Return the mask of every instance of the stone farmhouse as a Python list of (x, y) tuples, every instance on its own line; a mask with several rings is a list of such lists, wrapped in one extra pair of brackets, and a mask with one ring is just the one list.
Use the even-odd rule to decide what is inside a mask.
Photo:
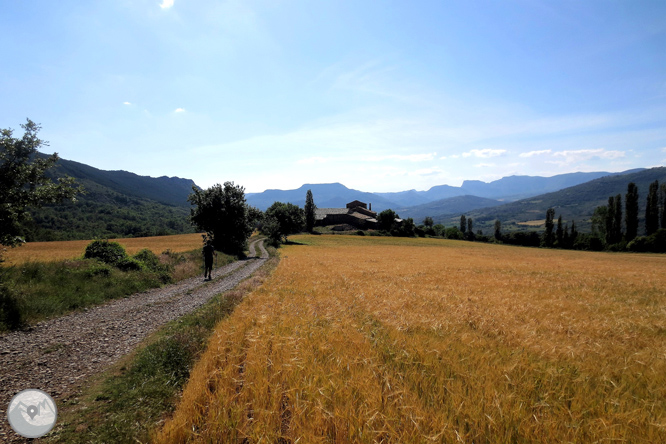
[(333, 229), (341, 230), (350, 229), (373, 229), (377, 227), (377, 213), (371, 210), (366, 203), (356, 200), (347, 204), (345, 208), (317, 208), (315, 214), (315, 226), (322, 226), (337, 225)]

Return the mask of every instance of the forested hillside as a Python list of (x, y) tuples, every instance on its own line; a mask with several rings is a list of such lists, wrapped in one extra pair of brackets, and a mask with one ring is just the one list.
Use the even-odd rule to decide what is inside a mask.
[(194, 231), (188, 219), (190, 206), (186, 198), (196, 184), (188, 179), (162, 177), (158, 178), (147, 177), (124, 171), (106, 171), (76, 162), (62, 159), (48, 174), (52, 177), (60, 177), (66, 175), (73, 177), (86, 189), (85, 194), (77, 196), (77, 201), (54, 205), (49, 205), (32, 211), (33, 221), (25, 225), (23, 233), (27, 241), (88, 239), (99, 237), (105, 238), (160, 235), (185, 233)]

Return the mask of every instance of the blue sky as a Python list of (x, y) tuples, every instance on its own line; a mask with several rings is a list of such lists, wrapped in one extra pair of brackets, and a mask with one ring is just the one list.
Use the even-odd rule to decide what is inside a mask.
[(305, 183), (339, 182), (363, 191), (397, 191), (446, 184), (458, 186), (465, 179), (493, 180), (513, 174), (546, 176), (577, 171), (614, 171), (666, 165), (666, 1), (462, 1), (96, 0), (25, 1), (1, 0), (0, 39), (4, 55), (0, 70), (0, 127), (19, 129), (27, 117), (43, 125), (41, 135), (61, 157), (105, 169), (121, 169), (144, 175), (187, 177), (204, 187), (230, 180), (255, 193), (268, 188), (295, 188)]

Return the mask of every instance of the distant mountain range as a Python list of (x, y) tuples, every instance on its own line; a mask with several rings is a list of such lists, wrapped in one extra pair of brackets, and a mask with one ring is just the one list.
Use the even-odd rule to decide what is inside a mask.
[(462, 213), (473, 219), (475, 230), (491, 231), (495, 220), (499, 218), (505, 231), (539, 229), (548, 208), (554, 208), (557, 216), (562, 215), (565, 222), (575, 220), (579, 230), (589, 230), (591, 217), (596, 207), (607, 203), (608, 197), (626, 193), (628, 183), (633, 182), (639, 187), (641, 220), (644, 215), (645, 200), (649, 184), (655, 180), (666, 184), (666, 166), (649, 169), (634, 169), (618, 173), (602, 172), (565, 174), (551, 177), (517, 176), (506, 177), (493, 182), (465, 181), (461, 187), (444, 185), (433, 187), (427, 191), (412, 190), (395, 193), (369, 193), (350, 189), (341, 184), (307, 184), (295, 190), (268, 190), (262, 193), (247, 193), (248, 203), (264, 210), (275, 201), (290, 202), (303, 207), (306, 191), (311, 189), (316, 205), (321, 208), (342, 207), (348, 202), (358, 200), (372, 204), (372, 210), (379, 212), (388, 208), (395, 210), (402, 218), (412, 217), (418, 224), (428, 215), (438, 223), (457, 226)]
[[(325, 184), (306, 184), (294, 190), (269, 189), (261, 193), (246, 193), (247, 203), (264, 211), (276, 201), (289, 202), (303, 207), (307, 190), (312, 190), (316, 206), (320, 208), (339, 208), (352, 201), (358, 200), (371, 204), (373, 210), (379, 212), (391, 208), (403, 218), (412, 217), (418, 224), (428, 215), (436, 221), (449, 226), (458, 224), (461, 213), (473, 218), (475, 229), (491, 230), (495, 219), (500, 219), (506, 231), (529, 228), (545, 218), (545, 210), (552, 207), (567, 220), (575, 219), (579, 229), (585, 230), (595, 207), (606, 203), (609, 196), (626, 193), (627, 184), (632, 181), (638, 184), (642, 208), (649, 183), (655, 180), (666, 183), (666, 167), (648, 169), (639, 169), (616, 173), (604, 172), (563, 174), (551, 177), (527, 176), (510, 176), (492, 182), (466, 181), (459, 187), (444, 185), (435, 186), (426, 191), (411, 190), (392, 193), (373, 193), (351, 189), (339, 183)], [(174, 234), (194, 231), (188, 219), (190, 205), (186, 199), (196, 184), (192, 180), (166, 176), (154, 178), (123, 171), (105, 171), (77, 162), (61, 159), (49, 173), (53, 177), (70, 175), (86, 188), (86, 193), (77, 197), (78, 202), (47, 206), (33, 211), (34, 222), (26, 225), (23, 234), (30, 240), (57, 240)]]
[(380, 211), (390, 208), (399, 211), (400, 216), (417, 218), (426, 215), (432, 216), (446, 214), (498, 205), (502, 202), (513, 201), (563, 189), (603, 177), (619, 175), (642, 171), (638, 169), (617, 173), (603, 172), (562, 174), (550, 177), (528, 176), (510, 176), (488, 183), (480, 181), (464, 181), (461, 187), (445, 185), (435, 186), (426, 191), (413, 190), (388, 193), (371, 193), (350, 189), (339, 183), (325, 184), (306, 184), (294, 190), (267, 190), (261, 193), (249, 193), (245, 196), (249, 204), (255, 206), (263, 211), (276, 201), (289, 202), (300, 206), (304, 206), (306, 191), (311, 189), (316, 205), (321, 208), (342, 207), (347, 203), (356, 200), (372, 204), (373, 210)]

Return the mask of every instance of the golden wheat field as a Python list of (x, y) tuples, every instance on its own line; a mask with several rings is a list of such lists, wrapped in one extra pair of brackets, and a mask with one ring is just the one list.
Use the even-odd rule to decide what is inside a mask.
[[(31, 261), (41, 262), (67, 260), (82, 257), (90, 240), (75, 241), (30, 242), (18, 247), (7, 250), (4, 255), (7, 265), (16, 265)], [(202, 241), (201, 234), (192, 233), (179, 235), (133, 238), (111, 239), (121, 244), (129, 254), (135, 254), (145, 247), (158, 254), (168, 249), (174, 252), (182, 252), (192, 250), (200, 247)]]
[(304, 244), (281, 248), (281, 262), (271, 278), (242, 302), (232, 316), (218, 325), (207, 350), (194, 369), (176, 411), (154, 438), (159, 443), (207, 442), (254, 443), (510, 443), (613, 442), (658, 443), (666, 440), (666, 256), (598, 253), (534, 249), (431, 239), (366, 238), (347, 236), (295, 236), (291, 239)]

